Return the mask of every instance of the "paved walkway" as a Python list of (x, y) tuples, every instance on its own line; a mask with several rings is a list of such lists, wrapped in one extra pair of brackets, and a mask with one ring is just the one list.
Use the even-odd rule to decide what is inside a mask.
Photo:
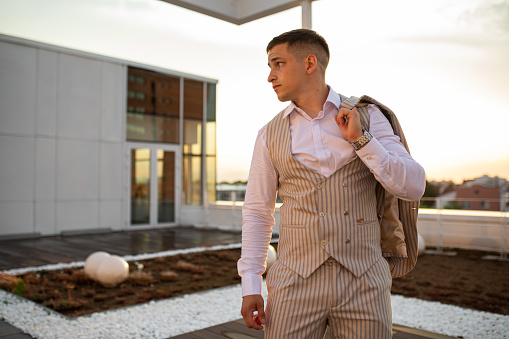
[[(112, 254), (121, 255), (137, 254), (177, 249), (228, 244), (241, 242), (241, 233), (189, 227), (174, 227), (170, 228), (135, 231), (61, 236), (20, 239), (0, 240), (0, 270), (65, 262), (82, 261), (90, 254), (96, 251), (105, 250)], [(263, 332), (246, 328), (241, 319), (234, 321), (178, 336), (173, 339), (218, 339), (237, 338), (250, 339), (263, 338)], [(394, 325), (393, 339), (412, 339), (427, 338), (444, 339), (449, 337), (428, 332)], [(29, 339), (33, 337), (0, 319), (0, 339)]]

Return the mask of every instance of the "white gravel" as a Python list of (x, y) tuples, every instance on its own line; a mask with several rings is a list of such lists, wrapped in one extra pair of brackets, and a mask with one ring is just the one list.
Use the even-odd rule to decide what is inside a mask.
[[(72, 319), (68, 318), (35, 303), (0, 290), (0, 318), (28, 333), (34, 337), (42, 339), (95, 338), (120, 339), (137, 338), (166, 338), (224, 323), (241, 318), (240, 312), (241, 300), (241, 285), (231, 286), (120, 309), (111, 311), (101, 312)], [(397, 324), (455, 337), (472, 338), (509, 338), (509, 316), (477, 311), (439, 303), (392, 295), (393, 321)], [(234, 248), (240, 244), (163, 252), (134, 256), (125, 256), (125, 260), (142, 260), (164, 255), (170, 255), (215, 249)], [(3, 273), (16, 274), (43, 269), (59, 269), (65, 267), (76, 267), (83, 266), (84, 262), (53, 265), (5, 271)], [(263, 290), (265, 298), (268, 291)]]

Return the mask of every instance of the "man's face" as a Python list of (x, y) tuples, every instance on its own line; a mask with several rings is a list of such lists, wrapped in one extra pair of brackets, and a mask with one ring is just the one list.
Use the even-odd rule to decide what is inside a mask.
[(305, 60), (296, 60), (295, 56), (288, 51), (288, 45), (286, 42), (285, 44), (277, 45), (270, 50), (268, 54), (268, 64), (271, 70), (269, 74), (268, 79), (277, 95), (279, 100), (283, 102), (288, 101), (297, 101), (303, 88), (303, 84), (306, 82), (306, 65)]

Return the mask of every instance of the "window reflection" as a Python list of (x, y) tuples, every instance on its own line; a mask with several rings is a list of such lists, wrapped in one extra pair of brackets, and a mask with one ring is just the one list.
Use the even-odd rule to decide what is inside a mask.
[(158, 223), (170, 222), (174, 222), (175, 220), (175, 153), (170, 151), (157, 150), (157, 168), (158, 190)]
[(150, 149), (133, 149), (131, 152), (131, 224), (148, 224), (150, 221)]
[(134, 141), (142, 141), (170, 143), (179, 144), (179, 115), (180, 79), (178, 78), (154, 72), (131, 67), (128, 67), (128, 74), (127, 105), (127, 140)]
[(206, 105), (207, 109), (206, 114), (206, 127), (205, 136), (206, 158), (206, 189), (209, 202), (213, 202), (216, 201), (216, 168), (217, 164), (216, 159), (216, 84), (207, 84), (206, 99)]
[(183, 146), (183, 187), (184, 203), (191, 205), (198, 205), (202, 204), (202, 184), (203, 180), (202, 165), (202, 141), (204, 113), (204, 86), (203, 82), (185, 79), (184, 82), (184, 126), (183, 137), (184, 141)]

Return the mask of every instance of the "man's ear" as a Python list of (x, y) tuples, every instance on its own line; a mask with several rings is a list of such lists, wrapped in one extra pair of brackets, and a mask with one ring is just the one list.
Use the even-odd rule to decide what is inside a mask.
[(308, 75), (312, 74), (317, 68), (318, 66), (318, 62), (316, 56), (312, 54), (311, 54), (307, 56), (306, 61), (306, 70)]

